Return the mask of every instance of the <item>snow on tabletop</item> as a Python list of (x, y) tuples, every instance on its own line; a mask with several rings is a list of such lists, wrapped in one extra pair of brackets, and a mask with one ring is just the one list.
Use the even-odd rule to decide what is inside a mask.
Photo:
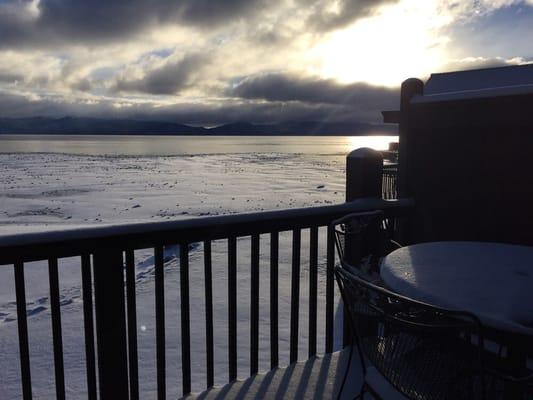
[(385, 258), (381, 267), (381, 275), (386, 285), (403, 295), (438, 306), (472, 312), (488, 325), (507, 330), (533, 334), (533, 247), (493, 243), (471, 242), (436, 242), (407, 246), (393, 252)]

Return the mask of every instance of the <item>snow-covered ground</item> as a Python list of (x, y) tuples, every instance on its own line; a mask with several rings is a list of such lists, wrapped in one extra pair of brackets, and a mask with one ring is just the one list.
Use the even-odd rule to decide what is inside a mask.
[(289, 154), (259, 154), (147, 157), (127, 156), (89, 156), (50, 154), (1, 154), (0, 159), (1, 210), (0, 215), (0, 232), (10, 232), (13, 226), (30, 225), (30, 230), (35, 225), (53, 227), (61, 225), (151, 221), (200, 216), (316, 205), (342, 201), (344, 197), (343, 156), (317, 156)]
[[(344, 200), (344, 178), (346, 139), (341, 146), (322, 147), (301, 153), (281, 147), (276, 153), (256, 145), (256, 152), (217, 152), (213, 154), (148, 155), (116, 154), (112, 155), (48, 153), (0, 153), (0, 235), (29, 231), (86, 225), (154, 221), (340, 203)], [(48, 398), (54, 395), (53, 358), (48, 293), (48, 271), (45, 263), (37, 262), (26, 265), (26, 281), (31, 367), (34, 394), (36, 398)], [(66, 383), (69, 398), (84, 398), (86, 389), (79, 258), (60, 259), (60, 287)], [(136, 257), (140, 389), (144, 398), (153, 398), (155, 391), (155, 309), (152, 250), (138, 250)], [(0, 399), (21, 397), (13, 269), (9, 265), (0, 267)], [(181, 395), (179, 281), (179, 247), (167, 247), (165, 251), (165, 281), (168, 396), (174, 398)], [(205, 387), (205, 353), (203, 252), (200, 244), (191, 247), (190, 276), (193, 390), (200, 391)], [(213, 246), (213, 260), (216, 384), (227, 382), (227, 264), (226, 241), (216, 241)], [(250, 255), (250, 238), (240, 238), (238, 242), (238, 354), (239, 376), (246, 377), (249, 369)], [(280, 363), (288, 364), (291, 243), (289, 232), (280, 236), (280, 270), (279, 274), (280, 310)], [(265, 234), (261, 239), (260, 338), (260, 370), (269, 369), (269, 238)], [(300, 317), (300, 359), (307, 358), (308, 276), (308, 232), (303, 230)], [(325, 232), (321, 229), (319, 257), (319, 299), (325, 296)], [(325, 303), (319, 300), (319, 352), (324, 350)], [(300, 138), (307, 142), (313, 138)]]

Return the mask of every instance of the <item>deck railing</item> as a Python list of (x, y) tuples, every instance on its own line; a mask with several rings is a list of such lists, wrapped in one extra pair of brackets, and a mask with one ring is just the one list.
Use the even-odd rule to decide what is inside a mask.
[(166, 398), (165, 297), (165, 270), (164, 247), (179, 244), (180, 304), (182, 394), (191, 393), (191, 355), (190, 291), (189, 268), (189, 244), (203, 242), (204, 263), (206, 388), (213, 386), (215, 377), (213, 357), (214, 349), (213, 287), (211, 243), (215, 240), (227, 240), (228, 376), (230, 381), (237, 379), (237, 238), (251, 237), (250, 274), (250, 376), (258, 372), (260, 258), (261, 234), (270, 235), (270, 365), (273, 369), (279, 365), (278, 301), (279, 236), (281, 232), (292, 231), (289, 359), (291, 363), (298, 360), (300, 291), (301, 247), (301, 231), (309, 228), (309, 300), (308, 357), (317, 354), (317, 253), (320, 227), (327, 227), (326, 250), (327, 254), (325, 298), (319, 300), (325, 303), (325, 352), (332, 352), (334, 333), (334, 287), (333, 270), (335, 261), (333, 232), (329, 228), (330, 221), (350, 213), (383, 209), (386, 218), (395, 218), (406, 214), (412, 205), (409, 200), (385, 200), (377, 198), (366, 198), (338, 205), (213, 217), (176, 221), (75, 229), (65, 231), (14, 235), (0, 238), (0, 265), (12, 265), (14, 269), (22, 391), (24, 400), (32, 398), (25, 283), (25, 264), (32, 261), (48, 261), (56, 398), (65, 399), (65, 387), (58, 264), (59, 258), (79, 256), (81, 269), (87, 388), (90, 399), (103, 398), (139, 399), (135, 271), (134, 250), (149, 248), (154, 250), (156, 365), (158, 399)]
[(397, 162), (383, 165), (383, 170), (382, 177), (383, 175), (382, 191), (382, 195), (384, 199), (397, 199), (397, 186), (398, 166)]

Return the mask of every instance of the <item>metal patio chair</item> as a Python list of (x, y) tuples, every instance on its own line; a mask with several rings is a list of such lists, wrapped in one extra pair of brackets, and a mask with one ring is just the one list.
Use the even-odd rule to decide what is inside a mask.
[(512, 395), (507, 391), (510, 385), (521, 393), (521, 400), (533, 400), (533, 372), (529, 369), (525, 369), (522, 371), (512, 371), (505, 367), (506, 361), (500, 354), (497, 361), (490, 363), (487, 367), (487, 386), (490, 399), (505, 399)]
[(420, 400), (469, 399), (485, 399), (485, 376), (483, 362), (483, 334), (480, 322), (473, 314), (442, 309), (401, 296), (374, 284), (343, 267), (336, 267), (335, 273), (344, 303), (347, 308), (364, 375), (364, 381), (359, 398), (363, 398), (365, 393), (369, 392), (377, 399), (384, 397), (384, 391), (399, 393), (404, 398)]
[(383, 212), (377, 211), (350, 214), (343, 217), (332, 222), (331, 226), (335, 234), (335, 241), (338, 254), (343, 266), (368, 276), (375, 275), (379, 275), (379, 263), (381, 258), (395, 249), (401, 247), (398, 243), (393, 240)]

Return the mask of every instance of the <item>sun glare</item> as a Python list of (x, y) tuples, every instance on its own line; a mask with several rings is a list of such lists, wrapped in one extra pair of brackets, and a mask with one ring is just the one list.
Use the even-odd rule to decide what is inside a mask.
[(367, 147), (377, 150), (387, 150), (389, 147), (389, 143), (394, 142), (398, 142), (399, 139), (398, 136), (354, 136), (350, 137), (346, 137), (346, 151), (348, 152), (358, 148)]
[(378, 15), (364, 19), (345, 29), (332, 33), (312, 51), (319, 62), (318, 73), (324, 77), (331, 78), (343, 83), (362, 82), (385, 86), (397, 86), (405, 79), (411, 77), (423, 77), (438, 67), (445, 58), (445, 46), (447, 39), (438, 34), (439, 28), (447, 24), (447, 16), (438, 14), (432, 1), (415, 1), (409, 0), (386, 8)]

